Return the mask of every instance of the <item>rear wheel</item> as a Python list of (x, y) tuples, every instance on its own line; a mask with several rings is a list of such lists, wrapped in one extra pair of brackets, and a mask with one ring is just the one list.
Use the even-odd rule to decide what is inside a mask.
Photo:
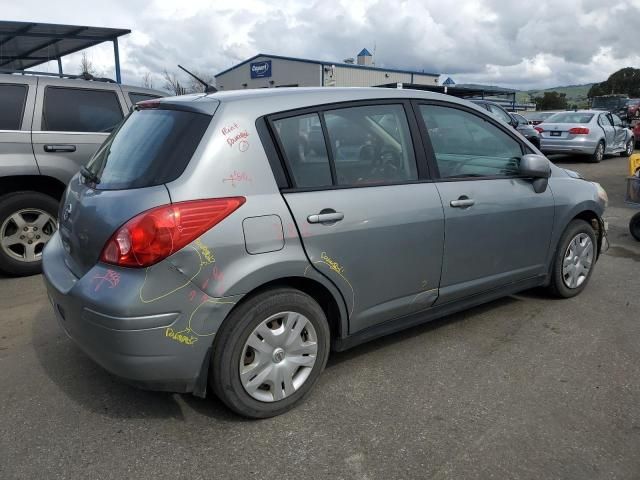
[(631, 219), (629, 223), (629, 229), (631, 234), (635, 240), (640, 241), (640, 212), (634, 215)]
[(309, 296), (295, 289), (281, 288), (262, 292), (234, 310), (218, 332), (213, 350), (210, 383), (217, 396), (230, 408), (241, 415), (252, 418), (265, 418), (282, 414), (295, 406), (309, 393), (324, 368), (329, 354), (330, 336), (327, 320), (322, 308)]
[(603, 160), (604, 156), (605, 149), (605, 145), (603, 141), (600, 141), (597, 146), (594, 152), (590, 157), (591, 162), (594, 163), (599, 163)]
[(24, 191), (10, 194), (0, 197), (0, 271), (10, 275), (23, 276), (40, 273), (42, 254), (44, 247), (55, 231), (58, 203), (54, 198), (38, 192)]
[(632, 155), (634, 150), (634, 140), (633, 138), (629, 140), (628, 141), (625, 146), (625, 151), (621, 152), (621, 156), (626, 157), (628, 157)]
[(559, 242), (558, 249), (551, 274), (550, 292), (554, 295), (561, 298), (569, 298), (579, 294), (586, 286), (590, 278), (597, 255), (596, 236), (592, 227), (585, 221), (576, 219), (569, 223)]

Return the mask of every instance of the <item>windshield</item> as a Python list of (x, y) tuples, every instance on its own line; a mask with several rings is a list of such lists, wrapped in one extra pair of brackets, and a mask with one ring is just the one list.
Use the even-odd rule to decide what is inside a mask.
[(557, 113), (549, 117), (546, 121), (548, 123), (589, 123), (593, 117), (593, 114), (574, 112), (560, 112), (562, 113)]
[(175, 180), (185, 169), (200, 141), (211, 119), (209, 115), (175, 110), (150, 109), (134, 111), (105, 142), (86, 166), (90, 173), (96, 175), (99, 180), (96, 188), (105, 190), (139, 188), (157, 185)]

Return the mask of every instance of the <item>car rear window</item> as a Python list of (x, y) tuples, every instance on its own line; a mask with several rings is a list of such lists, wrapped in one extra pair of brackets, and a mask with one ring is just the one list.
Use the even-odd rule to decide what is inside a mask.
[(20, 130), (21, 126), (27, 92), (27, 87), (23, 85), (4, 84), (0, 84), (0, 130)]
[(582, 113), (572, 112), (561, 112), (551, 116), (545, 120), (548, 123), (589, 123), (593, 117), (593, 114)]
[(141, 101), (152, 100), (160, 97), (157, 95), (133, 92), (129, 92), (129, 98), (133, 105)]
[(96, 174), (100, 180), (97, 189), (107, 190), (139, 188), (163, 184), (174, 180), (180, 176), (188, 164), (211, 120), (211, 115), (174, 110), (151, 109), (133, 112), (105, 142), (91, 159), (87, 167), (92, 172)]

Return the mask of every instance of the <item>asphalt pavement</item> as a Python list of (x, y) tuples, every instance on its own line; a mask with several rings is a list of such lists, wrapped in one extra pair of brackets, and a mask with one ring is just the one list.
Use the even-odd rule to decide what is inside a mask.
[(626, 224), (634, 211), (623, 204), (626, 158), (610, 158), (599, 164), (585, 164), (581, 158), (555, 157), (555, 162), (601, 183), (609, 194), (610, 249), (599, 260), (589, 286), (578, 298), (554, 301), (538, 290), (516, 295), (333, 355), (317, 386), (305, 404), (282, 416), (262, 421), (243, 420), (230, 412), (215, 398), (199, 399), (191, 396), (141, 391), (121, 383), (88, 359), (57, 327), (40, 276), (18, 279), (0, 278), (0, 479), (250, 479), (477, 479), (640, 479), (640, 244), (630, 237)]

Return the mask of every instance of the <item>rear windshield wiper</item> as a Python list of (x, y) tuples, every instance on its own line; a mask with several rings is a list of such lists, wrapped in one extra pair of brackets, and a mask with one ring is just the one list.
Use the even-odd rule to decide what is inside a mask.
[(88, 169), (86, 166), (82, 166), (80, 170), (81, 175), (87, 180), (91, 183), (96, 185), (100, 183), (100, 179), (97, 174)]

